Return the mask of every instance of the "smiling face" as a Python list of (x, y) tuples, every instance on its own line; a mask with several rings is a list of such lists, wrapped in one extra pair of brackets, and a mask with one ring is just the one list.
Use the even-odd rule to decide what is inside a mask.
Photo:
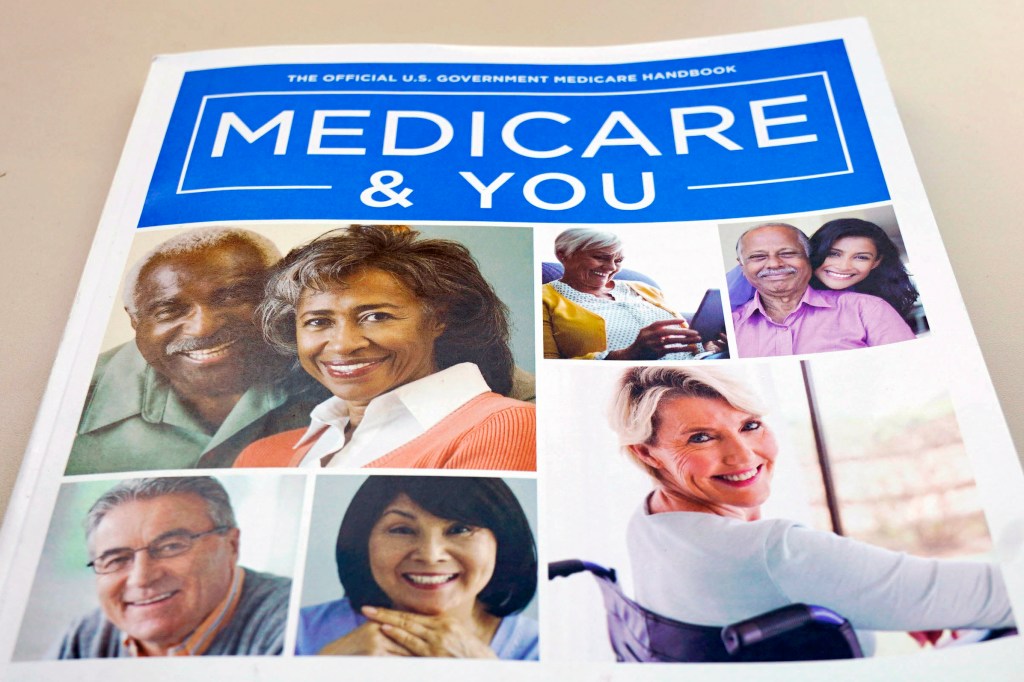
[(777, 448), (772, 432), (758, 417), (736, 409), (724, 400), (686, 396), (666, 398), (658, 408), (658, 426), (655, 443), (630, 446), (635, 456), (655, 470), (661, 489), (673, 510), (706, 512), (748, 520), (759, 517), (761, 504), (768, 498)]
[(754, 288), (764, 296), (803, 296), (812, 275), (809, 259), (796, 233), (790, 228), (772, 225), (754, 229), (743, 235), (739, 250), (740, 262), (745, 276)]
[(557, 254), (564, 268), (564, 273), (560, 280), (579, 291), (586, 293), (598, 294), (604, 292), (612, 286), (612, 278), (621, 269), (621, 265), (624, 259), (622, 249), (614, 247), (581, 248), (570, 255)]
[(242, 393), (262, 368), (260, 359), (269, 353), (253, 320), (253, 311), (260, 298), (267, 268), (259, 251), (251, 245), (240, 241), (229, 241), (191, 253), (159, 257), (142, 270), (135, 292), (136, 310), (130, 315), (138, 349), (151, 367), (169, 381), (180, 396), (191, 403), (205, 397)]
[(867, 237), (851, 237), (839, 238), (832, 244), (824, 261), (814, 272), (818, 279), (830, 289), (839, 290), (851, 287), (865, 280), (881, 262), (874, 241)]
[[(164, 655), (167, 649), (180, 643), (201, 623), (228, 594), (238, 556), (238, 529), (231, 529), (222, 534), (213, 534), (197, 538), (189, 552), (169, 558), (153, 560), (145, 550), (136, 553), (130, 566), (117, 572), (95, 576), (100, 605), (106, 616), (114, 625), (135, 639), (147, 655)], [(174, 493), (153, 498), (122, 503), (107, 513), (93, 531), (89, 541), (90, 553), (93, 559), (118, 549), (138, 549), (174, 533), (202, 533), (214, 527), (203, 498), (190, 493)]]
[(304, 290), (296, 309), (296, 336), (298, 357), (303, 368), (339, 398), (351, 405), (364, 405), (374, 398), (399, 386), (435, 373), (434, 343), (445, 327), (425, 310), (422, 302), (392, 275), (378, 269), (366, 269), (354, 273), (326, 291)]
[(403, 494), (389, 504), (371, 530), (368, 549), (371, 574), (396, 609), (429, 615), (471, 616), (483, 606), (476, 599), (490, 581), (494, 573), (497, 553), (497, 542), (492, 530), (434, 516)]

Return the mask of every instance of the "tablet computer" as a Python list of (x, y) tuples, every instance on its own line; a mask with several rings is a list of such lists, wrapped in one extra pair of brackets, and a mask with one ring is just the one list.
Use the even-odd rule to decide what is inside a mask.
[(703, 342), (715, 341), (720, 334), (726, 331), (720, 289), (708, 289), (705, 294), (696, 312), (690, 322), (690, 328), (699, 332)]

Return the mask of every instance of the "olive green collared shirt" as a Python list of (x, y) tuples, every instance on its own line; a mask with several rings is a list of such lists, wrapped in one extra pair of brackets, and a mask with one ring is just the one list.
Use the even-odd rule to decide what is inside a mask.
[(99, 357), (66, 470), (67, 475), (151, 470), (230, 467), (239, 452), (251, 442), (276, 433), (308, 426), (310, 409), (330, 395), (298, 368), (277, 382), (256, 384), (245, 392), (219, 428), (212, 431), (197, 418), (164, 378), (152, 369), (141, 355), (133, 341), (104, 353)]

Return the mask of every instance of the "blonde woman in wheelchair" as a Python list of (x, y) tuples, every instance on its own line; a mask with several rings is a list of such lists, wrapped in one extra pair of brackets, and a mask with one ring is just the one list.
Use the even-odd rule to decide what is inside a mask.
[(846, 617), (856, 630), (935, 631), (964, 628), (984, 629), (1010, 627), (1015, 622), (1000, 569), (992, 564), (919, 558), (888, 550), (781, 519), (761, 519), (761, 505), (769, 498), (778, 448), (759, 398), (723, 368), (633, 367), (622, 375), (611, 413), (611, 424), (625, 453), (650, 475), (653, 488), (629, 522), (628, 545), (634, 571), (636, 601), (658, 614), (687, 623), (721, 626), (795, 603), (822, 605)]

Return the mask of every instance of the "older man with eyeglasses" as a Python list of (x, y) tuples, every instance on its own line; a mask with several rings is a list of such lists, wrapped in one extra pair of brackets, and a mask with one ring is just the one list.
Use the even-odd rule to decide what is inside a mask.
[(71, 626), (50, 657), (63, 659), (181, 655), (270, 655), (281, 654), (291, 580), (237, 566), (240, 534), (226, 490), (216, 479), (205, 477), (128, 479), (109, 490), (94, 503), (86, 518), (86, 539), (92, 560), (87, 564), (95, 573), (100, 608), (84, 616)]

